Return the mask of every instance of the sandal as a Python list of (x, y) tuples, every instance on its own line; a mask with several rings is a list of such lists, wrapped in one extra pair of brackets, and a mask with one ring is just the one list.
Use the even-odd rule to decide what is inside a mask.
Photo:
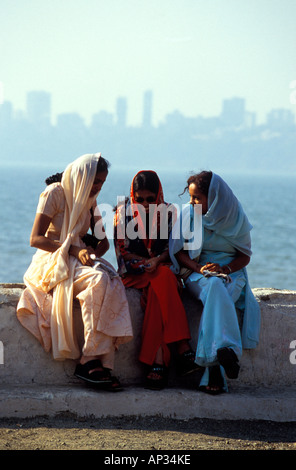
[(209, 367), (209, 378), (208, 385), (203, 385), (198, 387), (198, 390), (211, 395), (217, 395), (225, 392), (224, 387), (224, 381), (220, 370), (220, 366), (211, 366), (213, 367)]
[(220, 364), (223, 367), (228, 378), (232, 379), (236, 379), (238, 376), (240, 367), (238, 363), (238, 359), (233, 349), (226, 347), (217, 350), (217, 357)]
[(177, 371), (178, 375), (183, 376), (187, 375), (199, 369), (202, 369), (199, 365), (195, 363), (195, 354), (191, 348), (178, 356), (177, 363)]
[[(96, 360), (91, 360), (84, 364), (77, 364), (75, 370), (74, 375), (79, 378), (91, 384), (103, 384), (112, 383), (112, 379), (109, 370), (102, 367), (100, 360), (94, 359)], [(91, 373), (90, 371), (97, 368), (101, 368), (103, 370), (95, 370)]]
[(105, 391), (114, 392), (122, 391), (123, 389), (119, 380), (119, 379), (114, 376), (110, 376), (111, 381), (109, 382), (102, 382), (99, 384), (93, 384), (94, 387), (101, 390)]
[[(148, 375), (146, 378), (145, 387), (146, 389), (155, 390), (160, 390), (164, 388), (167, 384), (168, 375), (166, 366), (154, 363), (150, 369), (150, 371)], [(152, 374), (156, 374), (159, 378), (155, 378), (149, 377), (148, 376)]]

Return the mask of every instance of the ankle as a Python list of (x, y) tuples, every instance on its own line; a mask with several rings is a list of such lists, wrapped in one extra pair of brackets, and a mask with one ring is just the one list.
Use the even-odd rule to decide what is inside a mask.
[(189, 344), (186, 340), (185, 340), (178, 342), (178, 353), (181, 355), (186, 352), (191, 350), (191, 348)]

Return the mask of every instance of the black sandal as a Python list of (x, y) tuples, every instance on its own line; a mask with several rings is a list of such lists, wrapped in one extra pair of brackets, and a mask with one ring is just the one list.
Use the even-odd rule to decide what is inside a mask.
[(218, 364), (217, 366), (213, 366), (209, 368), (209, 380), (208, 385), (198, 386), (198, 390), (211, 395), (217, 395), (225, 392), (224, 387), (224, 381), (220, 370), (220, 366)]
[(238, 378), (240, 367), (238, 363), (238, 359), (233, 349), (226, 347), (217, 350), (217, 357), (219, 362), (224, 369), (226, 374), (228, 378), (233, 379), (234, 379)]
[(93, 384), (94, 388), (99, 389), (105, 391), (112, 392), (116, 392), (124, 390), (118, 378), (114, 376), (110, 376), (111, 382), (102, 382), (99, 384)]
[[(98, 385), (103, 384), (112, 384), (112, 379), (109, 369), (103, 368), (100, 360), (94, 359), (96, 360), (91, 360), (84, 364), (77, 364), (75, 370), (74, 374), (77, 378), (81, 379), (90, 384), (94, 384)], [(90, 373), (90, 371), (97, 368), (102, 368), (102, 370), (96, 370)]]
[(145, 387), (146, 389), (155, 390), (159, 390), (163, 389), (167, 385), (168, 377), (168, 373), (167, 368), (166, 366), (154, 363), (151, 367), (148, 375), (152, 374), (151, 373), (155, 374), (159, 376), (159, 378), (153, 378), (146, 376)]
[(195, 354), (191, 348), (178, 356), (177, 363), (177, 371), (178, 375), (183, 376), (187, 375), (197, 370), (203, 369), (199, 365), (195, 363)]

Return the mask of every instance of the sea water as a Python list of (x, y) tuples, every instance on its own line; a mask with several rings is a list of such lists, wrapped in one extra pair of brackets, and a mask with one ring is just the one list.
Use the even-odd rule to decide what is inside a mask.
[[(296, 175), (221, 174), (240, 201), (253, 227), (251, 234), (253, 254), (248, 269), (248, 273), (251, 287), (270, 287), (296, 290)], [(29, 240), (39, 196), (45, 186), (45, 177), (64, 169), (53, 166), (28, 166), (24, 162), (24, 166), (0, 166), (0, 283), (23, 282), (23, 276), (36, 249), (29, 247)], [(128, 196), (130, 185), (136, 170), (126, 168), (121, 170), (111, 167), (107, 180), (98, 198), (98, 202), (115, 206), (118, 197)], [(188, 193), (180, 197), (190, 173), (181, 169), (177, 171), (161, 170), (158, 173), (163, 185), (165, 200), (180, 206), (188, 201)], [(110, 249), (104, 257), (117, 268), (113, 243), (111, 238)]]

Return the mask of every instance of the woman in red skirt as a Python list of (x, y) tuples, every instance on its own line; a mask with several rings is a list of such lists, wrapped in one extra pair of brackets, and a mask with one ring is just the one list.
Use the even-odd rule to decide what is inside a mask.
[(142, 293), (141, 304), (145, 312), (142, 331), (142, 341), (139, 360), (149, 366), (149, 371), (146, 378), (146, 388), (159, 390), (167, 384), (167, 373), (171, 355), (169, 345), (177, 342), (178, 360), (178, 371), (180, 375), (185, 375), (199, 368), (194, 362), (194, 354), (189, 345), (190, 334), (185, 310), (179, 294), (178, 280), (170, 268), (170, 260), (168, 250), (168, 241), (174, 216), (174, 206), (164, 202), (162, 186), (157, 174), (153, 171), (140, 171), (133, 179), (130, 192), (130, 198), (116, 208), (115, 220), (114, 241), (119, 270), (125, 287), (140, 289)]

